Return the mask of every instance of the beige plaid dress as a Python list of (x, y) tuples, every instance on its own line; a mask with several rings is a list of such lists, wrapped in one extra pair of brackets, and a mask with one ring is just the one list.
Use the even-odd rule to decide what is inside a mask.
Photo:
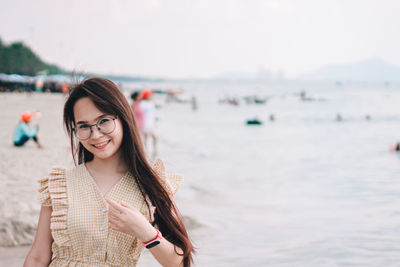
[[(148, 197), (143, 198), (132, 174), (128, 171), (112, 189), (104, 195), (104, 197), (83, 163), (70, 170), (62, 168), (54, 168), (50, 174), (40, 179), (39, 200), (43, 206), (51, 206), (52, 210), (50, 227), (53, 239), (52, 248), (53, 257), (49, 266), (97, 266), (101, 267), (122, 266), (135, 266), (143, 249), (142, 243), (136, 237), (110, 229), (107, 212), (108, 206), (104, 198), (112, 199), (117, 202), (123, 201), (140, 211), (150, 222), (154, 221), (154, 208), (151, 204)], [(175, 194), (181, 181), (181, 177), (177, 175), (165, 175), (163, 163), (158, 159), (153, 168), (161, 178), (161, 182), (171, 196)], [(151, 205), (150, 213), (147, 207), (146, 200)]]

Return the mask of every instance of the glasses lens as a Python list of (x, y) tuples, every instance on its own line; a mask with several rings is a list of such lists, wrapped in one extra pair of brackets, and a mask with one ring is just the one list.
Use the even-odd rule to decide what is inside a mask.
[(114, 123), (115, 118), (109, 117), (104, 117), (97, 122), (97, 124), (93, 125), (83, 124), (79, 125), (76, 129), (76, 134), (79, 139), (84, 140), (88, 139), (91, 136), (92, 132), (91, 127), (96, 126), (99, 131), (104, 134), (108, 134), (114, 131), (115, 127), (115, 121)]
[(76, 130), (76, 134), (78, 138), (83, 140), (88, 139), (91, 134), (91, 131), (89, 126), (85, 125), (80, 125)]
[(97, 125), (98, 125), (100, 131), (105, 134), (111, 133), (115, 128), (115, 124), (114, 119), (110, 117), (107, 117), (100, 120)]

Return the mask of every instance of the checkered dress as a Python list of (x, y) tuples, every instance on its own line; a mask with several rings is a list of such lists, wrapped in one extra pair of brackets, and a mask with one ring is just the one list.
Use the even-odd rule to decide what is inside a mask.
[[(108, 224), (106, 197), (117, 202), (123, 201), (140, 211), (151, 223), (154, 219), (154, 208), (150, 203), (151, 211), (147, 209), (146, 201), (150, 202), (148, 197), (143, 198), (132, 174), (128, 171), (119, 182), (108, 192), (104, 197), (83, 163), (70, 170), (55, 167), (50, 174), (40, 179), (39, 200), (43, 206), (51, 206), (52, 210), (50, 227), (53, 238), (52, 249), (53, 257), (50, 266), (97, 266), (101, 267), (122, 266), (135, 266), (143, 249), (142, 243), (137, 238), (130, 235), (112, 230)], [(153, 167), (161, 179), (162, 183), (171, 196), (175, 194), (181, 181), (181, 177), (177, 175), (165, 175), (163, 164), (159, 159)]]

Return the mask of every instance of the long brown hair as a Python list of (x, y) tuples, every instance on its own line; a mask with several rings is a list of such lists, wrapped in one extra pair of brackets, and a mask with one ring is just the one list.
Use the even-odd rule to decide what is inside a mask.
[(83, 81), (75, 85), (71, 90), (68, 98), (64, 106), (64, 125), (69, 135), (71, 144), (72, 152), (75, 164), (79, 164), (93, 160), (93, 154), (84, 148), (74, 135), (75, 120), (73, 110), (75, 103), (80, 99), (84, 97), (91, 99), (97, 108), (107, 114), (118, 116), (121, 121), (123, 128), (123, 137), (121, 148), (123, 152), (123, 156), (129, 169), (136, 181), (144, 198), (147, 195), (152, 203), (156, 207), (154, 219), (164, 237), (183, 251), (183, 262), (185, 267), (191, 266), (193, 259), (194, 248), (188, 236), (182, 217), (165, 189), (162, 185), (158, 176), (150, 166), (146, 159), (138, 128), (131, 108), (123, 94), (114, 83), (106, 79), (95, 77)]

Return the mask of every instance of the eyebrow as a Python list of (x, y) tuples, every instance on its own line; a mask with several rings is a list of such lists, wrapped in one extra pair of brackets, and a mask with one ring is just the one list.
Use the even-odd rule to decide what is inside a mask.
[[(107, 114), (103, 114), (99, 116), (94, 119), (96, 121), (97, 121), (102, 117), (107, 116)], [(84, 124), (88, 123), (88, 121), (79, 121), (75, 124)]]

